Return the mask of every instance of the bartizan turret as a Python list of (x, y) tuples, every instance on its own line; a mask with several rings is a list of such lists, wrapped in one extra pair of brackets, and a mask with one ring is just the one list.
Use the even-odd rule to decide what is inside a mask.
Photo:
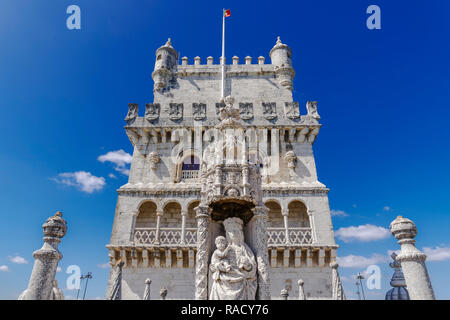
[(282, 43), (279, 36), (277, 37), (277, 41), (274, 47), (271, 49), (270, 54), (272, 65), (274, 65), (276, 78), (281, 85), (289, 90), (293, 90), (293, 79), (295, 75), (295, 72), (292, 66), (292, 60), (291, 58), (292, 52), (288, 45)]
[(171, 43), (171, 39), (169, 38), (165, 45), (162, 46), (156, 50), (156, 57), (155, 66), (154, 70), (152, 74), (152, 78), (154, 81), (154, 91), (160, 91), (168, 87), (173, 76), (176, 71), (177, 65), (178, 54), (176, 50), (172, 47)]

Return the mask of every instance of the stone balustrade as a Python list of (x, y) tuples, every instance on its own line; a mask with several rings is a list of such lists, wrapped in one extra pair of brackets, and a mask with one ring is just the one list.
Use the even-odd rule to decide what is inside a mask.
[[(159, 240), (157, 237), (157, 228), (135, 228), (134, 235), (134, 243), (137, 244), (154, 245), (165, 246), (182, 245), (182, 228), (159, 228)], [(186, 228), (184, 238), (184, 246), (196, 246), (196, 228)]]
[(268, 238), (268, 246), (270, 247), (283, 246), (288, 244), (290, 245), (294, 245), (313, 244), (312, 229), (310, 228), (296, 228), (290, 227), (288, 230), (289, 237), (287, 242), (286, 230), (283, 226), (282, 228), (268, 228), (267, 232)]

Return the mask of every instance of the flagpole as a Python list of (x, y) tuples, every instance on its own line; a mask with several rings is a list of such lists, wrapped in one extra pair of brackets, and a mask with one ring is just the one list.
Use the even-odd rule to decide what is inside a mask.
[(221, 67), (222, 71), (221, 78), (221, 98), (223, 99), (225, 95), (225, 9), (223, 9), (222, 14), (223, 19), (222, 38), (222, 52)]

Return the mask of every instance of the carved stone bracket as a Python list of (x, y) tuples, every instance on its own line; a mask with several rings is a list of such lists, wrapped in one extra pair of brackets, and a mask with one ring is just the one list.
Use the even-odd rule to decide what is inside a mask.
[(294, 151), (293, 152), (292, 150), (287, 152), (284, 158), (287, 163), (287, 165), (289, 169), (290, 177), (295, 176), (295, 172), (297, 157)]
[(152, 170), (156, 170), (158, 164), (160, 160), (160, 158), (157, 152), (151, 152), (148, 156), (149, 162), (150, 160), (150, 165)]

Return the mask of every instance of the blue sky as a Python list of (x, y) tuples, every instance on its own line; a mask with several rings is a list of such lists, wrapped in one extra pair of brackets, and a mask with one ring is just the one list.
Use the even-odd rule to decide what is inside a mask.
[[(353, 238), (337, 237), (346, 295), (355, 298), (355, 287), (352, 275), (364, 271), (368, 263), (378, 263), (382, 271), (382, 289), (365, 291), (369, 298), (383, 298), (393, 271), (388, 266), (387, 251), (399, 249), (395, 239), (383, 230), (399, 214), (414, 220), (418, 227), (417, 246), (429, 253), (428, 267), (437, 298), (450, 300), (450, 244), (449, 195), (450, 131), (448, 127), (450, 99), (450, 51), (448, 15), (450, 5), (449, 1), (295, 1), (279, 3), (271, 1), (178, 1), (146, 1), (138, 0), (104, 1), (96, 0), (48, 1), (3, 0), (0, 5), (0, 106), (2, 111), (0, 173), (3, 182), (0, 186), (0, 299), (15, 299), (27, 286), (33, 263), (32, 252), (42, 245), (42, 222), (59, 209), (68, 221), (68, 232), (60, 246), (63, 256), (57, 278), (63, 289), (68, 275), (64, 273), (69, 265), (79, 265), (82, 273), (93, 272), (86, 298), (93, 299), (104, 296), (108, 274), (106, 246), (110, 237), (118, 188), (126, 182), (127, 154), (133, 151), (123, 128), (128, 102), (136, 102), (142, 106), (153, 99), (151, 74), (154, 62), (154, 51), (170, 37), (181, 56), (205, 58), (211, 54), (218, 61), (221, 48), (221, 8), (231, 8), (232, 15), (227, 21), (227, 57), (264, 56), (269, 61), (268, 54), (278, 36), (292, 48), (296, 73), (293, 95), (303, 108), (307, 100), (317, 100), (323, 126), (314, 146), (319, 179), (331, 189), (329, 195), (331, 209), (342, 214), (333, 216), (334, 230), (351, 231)], [(67, 30), (66, 25), (66, 9), (71, 3), (81, 7), (81, 30)], [(381, 30), (368, 30), (366, 9), (371, 3), (381, 7)], [(100, 156), (116, 150), (124, 150), (114, 161), (99, 161)], [(76, 296), (76, 291), (64, 290), (66, 296)], [(68, 185), (61, 182), (75, 183), (77, 178), (82, 185)]]

